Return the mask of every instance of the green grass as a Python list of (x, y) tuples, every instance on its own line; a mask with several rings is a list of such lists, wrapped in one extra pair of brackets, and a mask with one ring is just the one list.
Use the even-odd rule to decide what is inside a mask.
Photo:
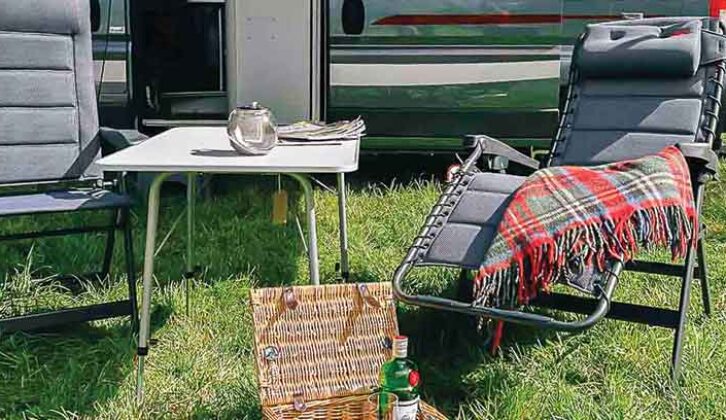
[[(294, 222), (279, 227), (269, 223), (274, 179), (245, 177), (224, 180), (223, 189), (198, 207), (197, 260), (206, 267), (203, 278), (192, 285), (192, 312), (186, 316), (180, 274), (183, 269), (184, 235), (181, 223), (160, 252), (157, 262), (152, 329), (157, 342), (147, 360), (145, 406), (138, 408), (134, 399), (134, 347), (126, 320), (104, 321), (45, 334), (0, 336), (0, 418), (259, 418), (248, 294), (250, 287), (307, 283), (307, 260)], [(710, 186), (704, 215), (709, 226), (708, 247), (714, 311), (711, 319), (702, 316), (699, 287), (694, 289), (685, 346), (684, 377), (680, 387), (669, 382), (668, 367), (672, 342), (672, 331), (607, 320), (582, 335), (568, 335), (523, 328), (508, 328), (501, 357), (489, 357), (467, 319), (457, 315), (400, 307), (401, 330), (412, 337), (415, 356), (422, 364), (425, 398), (455, 418), (721, 418), (726, 416), (726, 279), (726, 181)], [(352, 273), (359, 281), (388, 281), (441, 187), (436, 181), (368, 184), (370, 177), (352, 186), (349, 207)], [(5, 243), (0, 249), (0, 273), (7, 273), (0, 292), (0, 316), (32, 308), (87, 303), (124, 296), (124, 277), (118, 274), (103, 284), (88, 285), (86, 292), (72, 296), (55, 283), (36, 281), (55, 273), (90, 270), (102, 255), (102, 239), (67, 238)], [(338, 239), (335, 195), (319, 189), (317, 193), (322, 281), (334, 282)], [(619, 300), (675, 305), (678, 282), (628, 275), (615, 293)], [(421, 272), (412, 282), (415, 289), (447, 294), (455, 293), (455, 273), (437, 269)], [(0, 232), (53, 225), (59, 221), (105, 220), (104, 216), (75, 215), (2, 221)], [(183, 196), (167, 190), (161, 217), (160, 240), (183, 209)], [(141, 258), (144, 213), (140, 207), (134, 213), (136, 255)], [(291, 215), (302, 214), (300, 196), (292, 193)], [(121, 252), (116, 252), (116, 272), (121, 273)]]

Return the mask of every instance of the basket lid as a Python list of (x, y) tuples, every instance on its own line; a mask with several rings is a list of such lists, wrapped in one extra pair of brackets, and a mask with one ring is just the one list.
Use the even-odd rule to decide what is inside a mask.
[(307, 402), (366, 393), (378, 385), (379, 372), (383, 363), (391, 357), (391, 338), (399, 333), (390, 283), (365, 283), (316, 286), (252, 289), (251, 296), (255, 333), (255, 346), (260, 399), (263, 407), (291, 403), (298, 409), (303, 410)]

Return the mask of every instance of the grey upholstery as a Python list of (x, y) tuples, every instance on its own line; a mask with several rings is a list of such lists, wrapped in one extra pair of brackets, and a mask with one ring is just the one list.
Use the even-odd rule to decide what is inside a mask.
[[(710, 63), (726, 54), (726, 46), (723, 38), (701, 31), (701, 27), (716, 31), (715, 21), (690, 18), (664, 18), (638, 21), (590, 25), (585, 39), (575, 57), (576, 78), (563, 122), (563, 127), (552, 157), (552, 165), (595, 165), (634, 158), (657, 152), (668, 145), (684, 142), (703, 142), (706, 138), (703, 116), (709, 112), (709, 97), (714, 95), (715, 84), (706, 82), (715, 74), (716, 67)], [(646, 37), (623, 38), (628, 40), (627, 50), (639, 52), (629, 59), (617, 48), (603, 49), (597, 60), (593, 59), (591, 36), (622, 28), (633, 29), (651, 28), (658, 33), (671, 33), (685, 28), (688, 32), (682, 35), (653, 39)], [(653, 66), (652, 73), (645, 74), (634, 72), (626, 65), (622, 65), (620, 74), (615, 72), (623, 60), (637, 61), (639, 56), (643, 63), (639, 69), (644, 70)], [(582, 70), (583, 65), (592, 67), (607, 60), (605, 52), (611, 53), (613, 58), (610, 68), (603, 72)], [(697, 68), (693, 71), (687, 70), (684, 55), (692, 55)], [(698, 53), (686, 51), (688, 46), (699, 46)], [(679, 70), (658, 70), (654, 67), (672, 67)], [(655, 47), (649, 46), (653, 42), (662, 43)]]
[(128, 196), (118, 194), (105, 190), (95, 190), (89, 191), (76, 190), (72, 191), (62, 191), (14, 196), (0, 196), (0, 216), (14, 216), (18, 215), (68, 211), (109, 209), (129, 206), (131, 202)]
[[(0, 241), (100, 232), (106, 232), (106, 244), (100, 272), (92, 274), (92, 278), (105, 279), (110, 274), (116, 230), (123, 230), (128, 299), (49, 311), (0, 319), (0, 334), (50, 328), (60, 325), (130, 315), (136, 325), (136, 288), (129, 197), (105, 189), (101, 182), (102, 173), (94, 163), (101, 151), (93, 72), (89, 0), (0, 0), (0, 186), (13, 185), (5, 195), (0, 195), (0, 217), (86, 210), (103, 210), (112, 216), (110, 223), (102, 225), (95, 223), (45, 230), (34, 227), (24, 231), (0, 235)], [(68, 190), (28, 194), (24, 190), (42, 183), (53, 188), (75, 188)], [(59, 276), (59, 278), (87, 278), (87, 275)], [(93, 183), (96, 189), (87, 189)], [(86, 189), (77, 189), (82, 184)]]
[(93, 178), (102, 175), (92, 162), (99, 156), (98, 121), (94, 85), (89, 5), (87, 0), (0, 0), (0, 184), (66, 179)]
[(579, 72), (588, 77), (671, 77), (692, 76), (696, 71), (701, 60), (701, 36), (702, 22), (698, 20), (688, 20), (660, 26), (656, 25), (648, 25), (613, 23), (592, 25), (588, 25), (586, 38), (581, 47), (578, 63)]
[[(587, 37), (596, 34), (595, 42), (584, 39), (585, 51), (576, 53), (574, 59), (575, 68), (579, 71), (582, 65), (591, 66), (588, 73), (579, 73), (572, 88), (572, 94), (562, 122), (563, 128), (553, 150), (551, 165), (595, 165), (635, 158), (660, 151), (665, 146), (680, 143), (704, 142), (708, 134), (704, 117), (710, 110), (715, 84), (708, 81), (717, 69), (712, 63), (723, 58), (726, 51), (724, 40), (699, 31), (703, 24), (714, 30), (713, 21), (688, 18), (666, 18), (589, 26)], [(434, 211), (436, 221), (430, 227), (415, 264), (450, 265), (476, 269), (490, 244), (510, 195), (526, 178), (516, 176), (488, 173), (463, 175), (449, 202), (451, 209), (438, 213)], [(624, 25), (629, 31), (619, 41), (627, 42), (628, 51), (621, 51), (622, 44), (608, 46), (609, 35), (602, 41), (605, 34)], [(675, 37), (686, 45), (650, 35), (680, 29), (695, 31)], [(576, 281), (585, 284), (592, 281), (592, 277), (586, 275)], [(671, 65), (678, 69), (665, 71), (655, 67)], [(699, 46), (699, 52), (687, 50), (686, 44)], [(697, 68), (691, 69), (688, 56), (692, 56)], [(704, 38), (696, 43), (693, 36)], [(639, 55), (644, 63), (637, 63)]]
[(706, 92), (707, 69), (701, 69), (694, 77), (669, 79), (584, 79), (574, 87), (571, 102), (571, 112), (567, 114), (561, 140), (553, 157), (553, 165), (594, 165), (637, 157), (657, 152), (667, 145), (683, 142), (692, 142), (704, 138), (699, 126)]
[(474, 269), (479, 266), (484, 252), (489, 246), (507, 203), (507, 199), (522, 183), (527, 178), (517, 176), (494, 173), (478, 173), (464, 176), (460, 181), (459, 194), (451, 198), (455, 206), (437, 221), (438, 228), (434, 226), (435, 239), (428, 243), (429, 247), (424, 262), (431, 264), (455, 265)]

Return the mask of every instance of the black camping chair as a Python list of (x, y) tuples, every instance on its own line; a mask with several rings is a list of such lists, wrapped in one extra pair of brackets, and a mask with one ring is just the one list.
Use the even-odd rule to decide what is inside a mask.
[[(660, 18), (590, 25), (576, 45), (565, 109), (545, 165), (594, 165), (635, 158), (658, 152), (667, 145), (678, 144), (689, 162), (698, 214), (703, 204), (704, 184), (715, 177), (718, 163), (713, 149), (719, 144), (718, 124), (725, 72), (724, 27), (715, 20), (696, 18)], [(492, 163), (513, 162), (538, 170), (538, 162), (487, 136), (476, 135), (465, 138), (465, 145), (474, 150), (440, 197), (394, 275), (394, 291), (397, 298), (406, 303), (478, 316), (495, 320), (573, 332), (585, 330), (605, 317), (675, 329), (671, 371), (674, 378), (678, 376), (691, 283), (694, 277), (700, 279), (705, 313), (711, 313), (702, 229), (696, 245), (688, 250), (684, 263), (676, 264), (636, 261), (625, 264), (616, 261), (604, 278), (582, 278), (597, 285), (592, 297), (552, 293), (541, 295), (532, 305), (588, 315), (576, 321), (564, 321), (548, 316), (523, 311), (474, 306), (471, 302), (458, 301), (439, 297), (407, 294), (402, 284), (415, 267), (444, 266), (461, 268), (462, 280), (477, 269), (493, 237), (509, 197), (523, 181), (524, 177), (479, 171), (476, 165), (482, 161)], [(667, 275), (682, 278), (678, 310), (615, 302), (612, 297), (622, 270)]]
[(116, 231), (123, 230), (128, 286), (128, 299), (95, 305), (0, 319), (0, 333), (48, 328), (60, 324), (79, 322), (130, 315), (136, 326), (136, 291), (128, 197), (119, 191), (124, 186), (122, 181), (104, 182), (102, 172), (93, 164), (101, 154), (101, 146), (115, 148), (133, 138), (142, 138), (136, 133), (99, 128), (94, 83), (89, 4), (87, 0), (0, 0), (0, 150), (0, 187), (10, 186), (0, 198), (0, 218), (93, 210), (110, 212), (109, 224), (63, 228), (55, 230), (8, 233), (0, 236), (0, 241), (96, 232), (106, 232), (106, 246), (100, 272), (94, 275), (104, 279), (110, 270)]

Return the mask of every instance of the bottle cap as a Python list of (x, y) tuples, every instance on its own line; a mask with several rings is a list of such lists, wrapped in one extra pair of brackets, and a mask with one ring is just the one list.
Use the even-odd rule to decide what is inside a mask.
[(400, 358), (406, 358), (408, 353), (408, 337), (406, 336), (400, 335), (393, 338), (393, 357)]

